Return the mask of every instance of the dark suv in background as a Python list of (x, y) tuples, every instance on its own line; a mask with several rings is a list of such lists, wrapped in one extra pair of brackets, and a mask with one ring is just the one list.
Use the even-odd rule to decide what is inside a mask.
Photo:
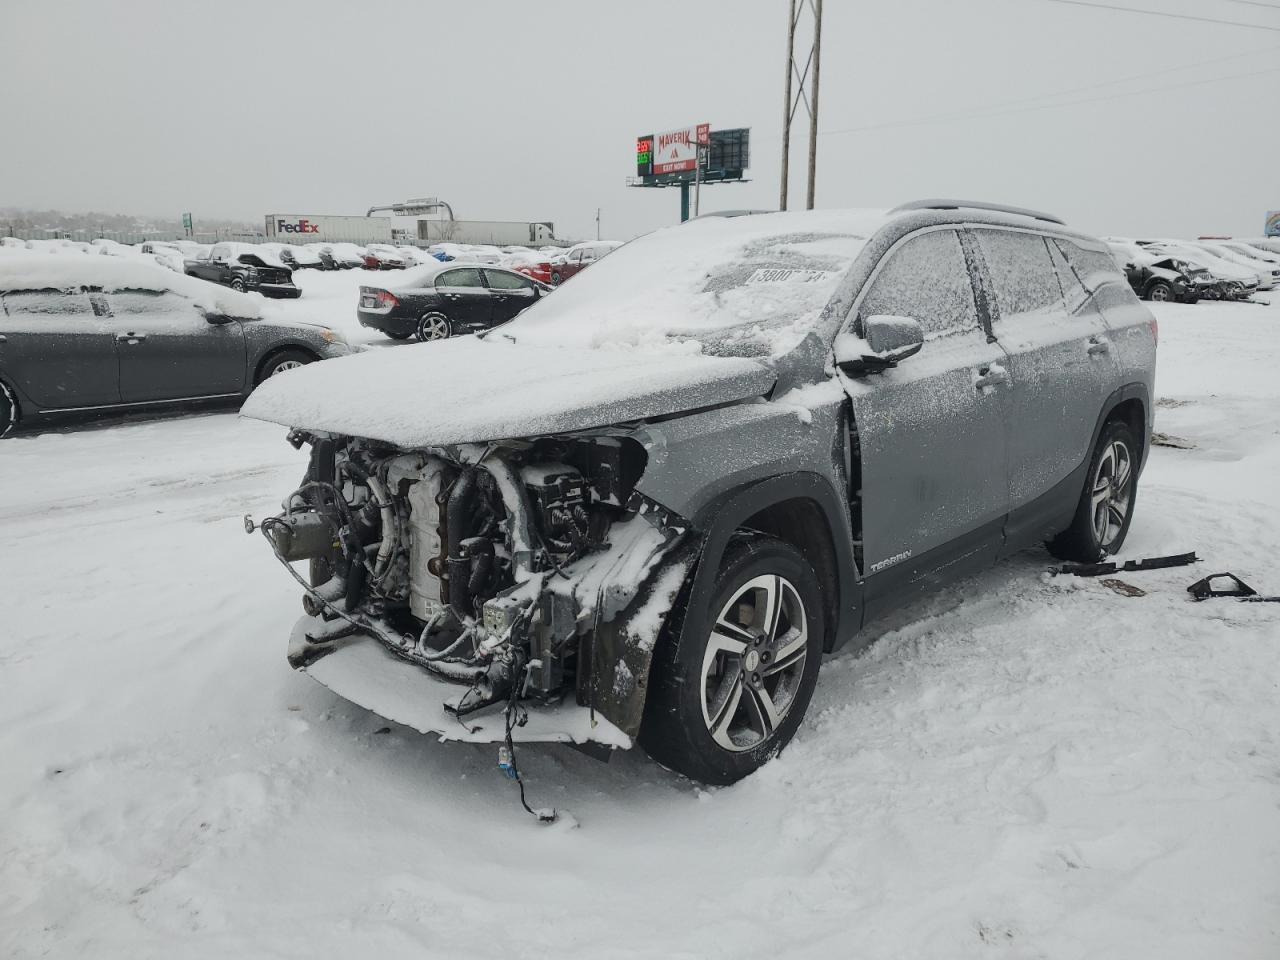
[(293, 283), (292, 270), (265, 250), (255, 245), (232, 243), (218, 243), (211, 247), (207, 254), (197, 259), (185, 260), (184, 270), (186, 274), (226, 286), (240, 292), (251, 291), (275, 298), (298, 298), (302, 291)]

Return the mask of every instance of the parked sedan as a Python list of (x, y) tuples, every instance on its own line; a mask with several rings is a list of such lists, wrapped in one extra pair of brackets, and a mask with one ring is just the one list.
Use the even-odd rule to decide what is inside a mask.
[(187, 401), (240, 400), (266, 378), (316, 360), (344, 355), (351, 351), (341, 333), (318, 325), (262, 318), (257, 299), (211, 286), (139, 260), (110, 257), (42, 257), (20, 254), (0, 259), (0, 437), (20, 421), (29, 424), (71, 414), (84, 415), (114, 410), (169, 406)]
[(364, 265), (366, 269), (379, 270), (391, 270), (406, 269), (409, 265), (403, 254), (394, 247), (386, 244), (370, 244), (365, 248)]
[(501, 268), (440, 264), (414, 270), (395, 286), (378, 287), (361, 286), (357, 314), (360, 325), (380, 330), (396, 340), (413, 336), (422, 341), (445, 339), (456, 334), (478, 332), (508, 321), (549, 292), (549, 288), (521, 274)]
[(364, 248), (352, 243), (332, 243), (323, 245), (319, 249), (319, 255), (324, 266), (331, 270), (340, 270), (362, 268), (366, 265), (366, 252)]
[(230, 242), (215, 244), (206, 255), (197, 259), (185, 261), (185, 274), (230, 287), (237, 292), (254, 291), (269, 297), (284, 298), (298, 298), (302, 291), (293, 283), (292, 271), (268, 251), (255, 245)]

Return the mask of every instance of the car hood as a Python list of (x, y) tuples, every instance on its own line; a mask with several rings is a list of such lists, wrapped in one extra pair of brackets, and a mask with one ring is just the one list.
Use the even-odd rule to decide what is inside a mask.
[(410, 448), (562, 433), (659, 416), (762, 396), (775, 385), (775, 374), (768, 364), (754, 359), (711, 356), (669, 349), (641, 350), (518, 344), (506, 336), (492, 335), (483, 339), (471, 337), (372, 351), (310, 365), (272, 377), (253, 392), (241, 411), (245, 416), (293, 427), (371, 438)]

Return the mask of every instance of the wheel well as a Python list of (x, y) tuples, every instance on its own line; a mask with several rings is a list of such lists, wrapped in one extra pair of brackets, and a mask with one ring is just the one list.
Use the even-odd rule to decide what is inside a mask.
[(1146, 411), (1141, 399), (1134, 397), (1123, 401), (1115, 406), (1107, 417), (1107, 421), (1119, 421), (1127, 424), (1132, 430), (1139, 443), (1145, 445), (1145, 437)]
[(840, 587), (833, 537), (824, 512), (814, 500), (807, 498), (795, 498), (772, 504), (749, 517), (742, 523), (742, 527), (775, 537), (796, 547), (813, 567), (822, 587), (827, 634), (824, 638), (824, 650), (832, 650), (834, 642)]
[(298, 352), (308, 355), (314, 361), (320, 360), (319, 354), (307, 347), (295, 344), (288, 344), (274, 348), (267, 353), (259, 363), (255, 372), (254, 384), (258, 386), (262, 381), (265, 370), (272, 362), (282, 354), (289, 352)]

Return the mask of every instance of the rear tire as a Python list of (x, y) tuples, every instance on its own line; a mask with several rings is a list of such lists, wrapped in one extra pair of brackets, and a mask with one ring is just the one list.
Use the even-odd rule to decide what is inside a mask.
[(822, 590), (813, 568), (794, 546), (765, 535), (736, 538), (726, 551), (706, 609), (689, 609), (687, 600), (673, 613), (654, 659), (652, 679), (639, 738), (644, 749), (656, 761), (697, 781), (719, 785), (731, 784), (754, 772), (784, 748), (800, 725), (816, 685), (825, 628)]
[(432, 312), (423, 315), (418, 322), (416, 333), (417, 339), (422, 342), (441, 340), (451, 337), (453, 333), (451, 321), (444, 314), (437, 312)]
[(1103, 428), (1086, 474), (1086, 482), (1071, 525), (1046, 545), (1052, 555), (1066, 561), (1092, 563), (1118, 551), (1126, 538), (1132, 520), (1136, 499), (1140, 446), (1131, 427), (1121, 420), (1110, 420)]
[(553, 271), (550, 275), (550, 283), (553, 285), (559, 285), (561, 282), (561, 274), (557, 271)]
[(261, 366), (255, 385), (259, 385), (263, 382), (278, 374), (313, 362), (319, 358), (301, 349), (286, 349), (270, 356)]

